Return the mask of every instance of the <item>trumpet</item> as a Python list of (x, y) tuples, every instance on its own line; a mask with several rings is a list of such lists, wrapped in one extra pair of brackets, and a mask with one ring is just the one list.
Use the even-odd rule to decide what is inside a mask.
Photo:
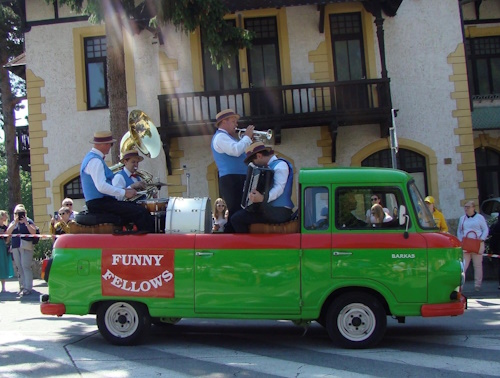
[[(253, 133), (255, 139), (259, 141), (263, 141), (265, 139), (269, 140), (273, 138), (273, 133), (271, 129), (266, 130), (268, 131), (260, 131), (254, 130)], [(240, 129), (241, 128), (236, 128), (237, 134), (238, 132), (238, 137), (241, 139), (246, 131), (246, 128)]]

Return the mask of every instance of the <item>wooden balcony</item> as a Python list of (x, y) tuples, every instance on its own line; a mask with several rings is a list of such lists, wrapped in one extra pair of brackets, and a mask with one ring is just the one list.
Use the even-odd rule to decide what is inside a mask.
[(390, 79), (366, 79), (368, 80), (290, 85), (260, 88), (245, 88), (230, 90), (167, 94), (158, 96), (161, 122), (159, 130), (163, 143), (167, 144), (172, 137), (210, 135), (214, 133), (215, 118), (218, 112), (227, 108), (231, 108), (241, 115), (240, 128), (250, 124), (255, 125), (257, 130), (265, 130), (272, 129), (276, 144), (281, 144), (281, 130), (293, 128), (319, 126), (328, 126), (335, 135), (337, 127), (364, 124), (374, 124), (380, 127), (381, 138), (387, 136), (391, 121)]

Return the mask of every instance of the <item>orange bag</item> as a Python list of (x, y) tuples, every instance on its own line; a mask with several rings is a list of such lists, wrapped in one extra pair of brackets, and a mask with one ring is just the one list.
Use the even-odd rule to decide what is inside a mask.
[(481, 246), (481, 240), (479, 239), (466, 237), (471, 233), (472, 233), (477, 237), (476, 233), (474, 231), (470, 231), (463, 237), (462, 242), (462, 248), (464, 252), (473, 253), (479, 253)]

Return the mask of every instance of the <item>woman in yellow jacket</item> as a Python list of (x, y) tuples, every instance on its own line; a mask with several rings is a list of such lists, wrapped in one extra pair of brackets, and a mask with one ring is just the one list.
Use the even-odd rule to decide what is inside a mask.
[(431, 196), (427, 196), (424, 201), (428, 207), (432, 214), (435, 222), (437, 226), (441, 232), (448, 232), (448, 227), (445, 219), (443, 214), (435, 207), (435, 201), (433, 197)]

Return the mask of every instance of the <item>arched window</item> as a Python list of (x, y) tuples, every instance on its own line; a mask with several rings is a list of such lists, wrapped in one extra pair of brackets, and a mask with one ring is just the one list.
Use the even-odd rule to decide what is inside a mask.
[(76, 199), (84, 199), (80, 176), (78, 176), (66, 184), (64, 186), (64, 197), (67, 197), (75, 200)]
[(480, 203), (486, 199), (500, 196), (499, 187), (500, 189), (500, 153), (492, 149), (483, 147), (475, 149), (476, 166), (479, 195), (479, 201)]
[[(401, 148), (400, 148), (397, 155), (397, 159), (398, 169), (405, 171), (411, 174), (415, 180), (415, 182), (421, 194), (425, 196), (428, 195), (428, 191), (426, 165), (426, 161), (424, 156), (413, 151)], [(388, 148), (377, 152), (369, 156), (361, 162), (361, 166), (372, 167), (383, 167), (390, 168), (392, 167), (391, 152)]]

